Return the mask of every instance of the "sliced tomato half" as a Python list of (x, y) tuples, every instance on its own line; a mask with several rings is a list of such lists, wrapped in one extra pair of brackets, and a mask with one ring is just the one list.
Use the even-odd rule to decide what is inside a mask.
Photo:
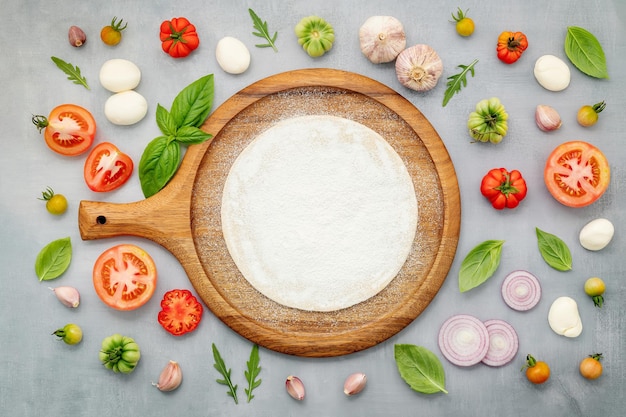
[(583, 207), (591, 204), (600, 198), (608, 187), (610, 180), (610, 167), (605, 155), (596, 147), (584, 141), (572, 141), (561, 144), (553, 150), (547, 160), (544, 172), (544, 181), (549, 191), (556, 200), (569, 207)]
[(174, 289), (165, 293), (161, 305), (162, 309), (158, 314), (158, 320), (165, 330), (175, 336), (180, 336), (196, 329), (201, 320), (203, 312), (203, 306), (190, 291), (185, 289)]
[(73, 104), (64, 104), (54, 108), (46, 119), (44, 116), (33, 116), (33, 122), (40, 130), (45, 127), (44, 134), (44, 138), (47, 145), (54, 151), (60, 154), (68, 156), (76, 156), (84, 153), (91, 147), (95, 137), (96, 131), (96, 122), (92, 114), (84, 108)]
[(84, 177), (87, 184), (90, 189), (97, 192), (107, 192), (116, 189), (124, 184), (131, 176), (133, 169), (133, 161), (129, 156), (122, 152), (114, 145), (108, 142), (104, 142), (97, 145), (90, 153), (85, 163), (84, 170)]
[(133, 310), (142, 306), (152, 297), (156, 288), (157, 280), (157, 270), (154, 262), (148, 253), (138, 246), (130, 244), (123, 244), (112, 247), (101, 254), (95, 262), (93, 273), (93, 284), (98, 297), (109, 307), (119, 310)]

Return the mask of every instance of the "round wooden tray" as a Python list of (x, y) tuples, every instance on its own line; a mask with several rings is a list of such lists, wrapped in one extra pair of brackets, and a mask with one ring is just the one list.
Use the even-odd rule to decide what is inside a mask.
[[(253, 342), (272, 350), (297, 356), (324, 357), (344, 355), (371, 347), (391, 337), (409, 324), (427, 307), (445, 280), (456, 251), (460, 226), (460, 202), (458, 184), (453, 165), (442, 141), (430, 123), (411, 103), (389, 88), (374, 80), (353, 73), (329, 69), (307, 69), (278, 74), (259, 81), (240, 91), (215, 110), (201, 128), (214, 136), (211, 142), (189, 147), (176, 175), (164, 189), (148, 199), (126, 204), (82, 201), (79, 208), (79, 226), (82, 239), (93, 239), (123, 235), (140, 236), (157, 242), (174, 254), (183, 266), (195, 290), (213, 313), (236, 332)], [(313, 114), (338, 116), (353, 120), (371, 128), (383, 136), (403, 159), (413, 180), (418, 202), (418, 228), (411, 252), (401, 271), (382, 292), (359, 304), (336, 312), (312, 312), (285, 307), (267, 298), (251, 287), (238, 270), (227, 250), (220, 225), (220, 210), (223, 185), (233, 162), (246, 145), (261, 132), (281, 120), (292, 117)]]

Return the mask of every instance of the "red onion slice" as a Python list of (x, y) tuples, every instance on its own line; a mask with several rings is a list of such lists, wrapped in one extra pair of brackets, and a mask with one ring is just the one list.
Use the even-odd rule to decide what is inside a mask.
[(502, 296), (506, 304), (511, 308), (518, 311), (527, 311), (534, 307), (539, 301), (541, 297), (541, 287), (537, 278), (529, 272), (521, 270), (516, 270), (506, 276), (502, 284)]
[(460, 314), (451, 317), (444, 322), (440, 329), (438, 340), (439, 348), (446, 359), (452, 363), (459, 366), (471, 366), (482, 361), (489, 348), (489, 335), (486, 326), (478, 319), (470, 315)]
[(519, 346), (518, 336), (514, 328), (508, 323), (502, 320), (492, 319), (484, 322), (489, 334), (489, 348), (485, 356), (482, 360), (484, 364), (495, 367), (502, 366), (510, 362), (517, 354)]

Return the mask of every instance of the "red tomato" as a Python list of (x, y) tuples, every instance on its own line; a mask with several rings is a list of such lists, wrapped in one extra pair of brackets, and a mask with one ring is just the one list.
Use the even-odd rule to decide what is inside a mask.
[(84, 177), (87, 184), (90, 189), (97, 192), (105, 192), (113, 190), (123, 185), (130, 177), (133, 170), (133, 161), (129, 156), (123, 153), (114, 145), (108, 142), (104, 142), (97, 145), (90, 153), (85, 163), (84, 170)]
[(496, 49), (498, 58), (503, 62), (507, 64), (511, 64), (517, 61), (528, 47), (528, 41), (525, 34), (521, 32), (513, 32), (505, 31), (500, 34), (498, 40)]
[(32, 121), (40, 131), (45, 128), (44, 137), (47, 145), (54, 151), (62, 155), (73, 156), (79, 155), (86, 152), (91, 146), (94, 140), (96, 129), (96, 121), (89, 111), (79, 106), (72, 104), (64, 104), (54, 108), (47, 118), (41, 115), (33, 116)]
[(162, 50), (175, 58), (182, 58), (187, 56), (199, 46), (199, 38), (194, 25), (190, 23), (187, 19), (183, 17), (174, 18), (170, 21), (163, 21), (160, 27), (160, 39), (162, 42)]
[(157, 271), (154, 262), (147, 252), (137, 246), (130, 244), (123, 244), (108, 249), (99, 256), (95, 263), (93, 271), (93, 281), (95, 290), (100, 299), (109, 307), (119, 310), (133, 310), (142, 306), (151, 298), (155, 290), (157, 282)]
[(601, 197), (608, 187), (610, 179), (610, 167), (604, 154), (596, 147), (586, 142), (580, 141), (570, 141), (562, 144), (552, 151), (547, 160), (544, 172), (544, 181), (549, 191), (556, 200), (569, 207), (584, 207), (594, 202)]
[(516, 170), (509, 172), (503, 168), (496, 168), (489, 171), (483, 178), (481, 184), (481, 193), (491, 202), (493, 207), (499, 210), (506, 208), (514, 208), (518, 206), (520, 201), (524, 199), (527, 193), (527, 186), (525, 181), (520, 172)]
[(176, 289), (166, 292), (161, 303), (162, 310), (158, 313), (158, 321), (168, 332), (175, 336), (179, 336), (195, 330), (200, 322), (202, 317), (203, 309), (202, 304), (196, 299), (189, 290), (183, 289)]

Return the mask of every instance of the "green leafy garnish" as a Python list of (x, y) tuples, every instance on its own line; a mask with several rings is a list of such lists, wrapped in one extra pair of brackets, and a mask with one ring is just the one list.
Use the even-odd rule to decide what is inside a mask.
[(83, 85), (86, 89), (90, 90), (86, 78), (81, 75), (81, 71), (79, 67), (66, 62), (59, 58), (52, 56), (51, 58), (58, 68), (68, 75), (67, 79), (73, 81), (74, 84), (78, 84)]
[(145, 197), (150, 197), (162, 189), (171, 179), (179, 168), (181, 157), (181, 144), (186, 145), (200, 144), (213, 136), (200, 129), (210, 112), (213, 103), (214, 91), (214, 76), (210, 74), (195, 81), (183, 89), (175, 98), (169, 111), (159, 104), (157, 105), (156, 116), (157, 124), (163, 135), (152, 140), (145, 148), (139, 163), (138, 171), (141, 187)]
[(255, 47), (263, 48), (272, 47), (276, 53), (278, 51), (275, 45), (276, 38), (278, 33), (276, 31), (272, 37), (269, 32), (267, 22), (261, 20), (255, 12), (251, 9), (249, 9), (249, 13), (251, 17), (253, 22), (253, 27), (259, 32), (253, 32), (253, 36), (254, 35), (258, 37), (264, 38), (269, 42), (266, 44), (256, 44)]
[(462, 262), (459, 274), (459, 286), (460, 292), (465, 292), (482, 284), (495, 273), (499, 265), (501, 256), (501, 252), (504, 240), (487, 240), (474, 247), (466, 256)]
[(227, 368), (217, 348), (213, 342), (212, 347), (213, 355), (215, 363), (214, 362), (214, 367), (223, 377), (223, 379), (217, 379), (216, 382), (222, 385), (228, 386), (229, 390), (227, 391), (227, 395), (231, 396), (234, 400), (235, 404), (238, 404), (237, 392), (237, 385), (233, 385), (231, 378), (231, 369), (227, 369)]
[(69, 267), (72, 255), (72, 249), (70, 237), (66, 237), (51, 242), (42, 249), (37, 256), (35, 263), (35, 271), (40, 281), (45, 281), (55, 279), (64, 273), (67, 269)]
[(567, 29), (564, 48), (566, 54), (572, 63), (582, 72), (589, 76), (597, 78), (609, 78), (606, 65), (606, 60), (604, 52), (601, 45), (595, 36), (587, 30), (580, 27), (570, 26)]
[(571, 253), (567, 245), (558, 237), (554, 235), (536, 228), (536, 232), (539, 250), (545, 262), (554, 269), (561, 271), (567, 271), (572, 269), (572, 260)]
[(259, 348), (257, 344), (254, 344), (251, 352), (249, 360), (247, 362), (247, 369), (244, 374), (248, 383), (248, 388), (245, 389), (245, 393), (247, 394), (247, 402), (250, 402), (254, 397), (252, 391), (260, 385), (262, 381), (261, 379), (256, 380), (256, 379), (262, 369), (259, 365), (260, 361), (259, 352)]
[(394, 355), (399, 373), (403, 380), (415, 391), (426, 394), (430, 394), (439, 392), (448, 393), (445, 388), (445, 373), (442, 364), (436, 355), (432, 352), (424, 347), (406, 344), (396, 344), (394, 347)]
[(473, 78), (475, 73), (475, 64), (478, 63), (478, 59), (474, 59), (469, 65), (459, 65), (457, 66), (463, 70), (459, 73), (448, 77), (447, 88), (445, 92), (442, 106), (445, 107), (450, 100), (455, 94), (460, 92), (462, 87), (465, 87), (467, 84), (467, 77), (468, 72)]

